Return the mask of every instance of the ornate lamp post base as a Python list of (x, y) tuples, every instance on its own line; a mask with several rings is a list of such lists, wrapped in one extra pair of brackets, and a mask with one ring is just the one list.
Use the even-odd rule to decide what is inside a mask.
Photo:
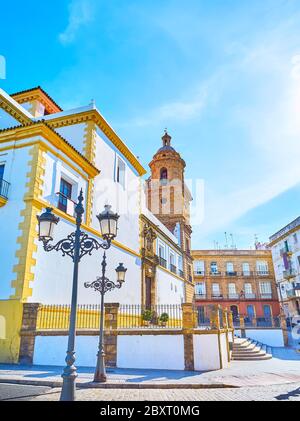
[(105, 353), (103, 349), (102, 349), (101, 353), (98, 354), (97, 361), (97, 365), (94, 376), (94, 382), (99, 383), (105, 383), (107, 382), (107, 378), (105, 366)]

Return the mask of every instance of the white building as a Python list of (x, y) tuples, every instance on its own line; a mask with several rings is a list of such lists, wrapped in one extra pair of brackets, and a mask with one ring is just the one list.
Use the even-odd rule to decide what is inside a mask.
[[(53, 208), (53, 213), (60, 218), (55, 233), (54, 243), (68, 236), (75, 229), (74, 208), (80, 189), (83, 189), (85, 212), (82, 230), (101, 242), (97, 216), (107, 203), (120, 215), (118, 235), (107, 255), (107, 276), (115, 281), (115, 269), (121, 261), (127, 269), (126, 281), (123, 287), (107, 294), (106, 301), (135, 305), (145, 304), (147, 293), (146, 280), (143, 276), (142, 229), (141, 218), (143, 214), (158, 236), (153, 244), (160, 259), (157, 265), (155, 282), (151, 283), (151, 291), (156, 290), (149, 304), (179, 304), (185, 301), (185, 282), (182, 265), (182, 252), (173, 234), (145, 208), (145, 194), (143, 186), (143, 176), (147, 173), (137, 158), (106, 121), (93, 103), (85, 107), (64, 111), (38, 86), (33, 89), (9, 95), (0, 89), (0, 235), (3, 240), (0, 245), (1, 276), (0, 289), (0, 313), (6, 321), (5, 341), (0, 345), (0, 361), (17, 361), (20, 339), (18, 334), (22, 321), (23, 303), (38, 303), (44, 305), (60, 305), (70, 303), (71, 295), (73, 262), (70, 258), (54, 251), (47, 253), (37, 238), (37, 216), (47, 207)], [(91, 290), (84, 287), (84, 283), (93, 281), (100, 274), (102, 251), (97, 251), (90, 256), (84, 257), (80, 263), (78, 299), (79, 304), (99, 304), (99, 295)]]
[(279, 298), (286, 316), (289, 317), (295, 316), (300, 314), (300, 216), (298, 218), (286, 226), (270, 237), (270, 246), (272, 250), (272, 254)]

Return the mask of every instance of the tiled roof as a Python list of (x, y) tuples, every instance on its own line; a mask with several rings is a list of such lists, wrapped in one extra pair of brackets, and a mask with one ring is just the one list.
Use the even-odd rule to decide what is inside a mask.
[(21, 91), (11, 94), (9, 95), (12, 97), (22, 94), (27, 93), (29, 93), (36, 90), (40, 90), (57, 108), (61, 111), (63, 111), (63, 110), (50, 96), (47, 92), (42, 89), (41, 86), (38, 86), (33, 88)]

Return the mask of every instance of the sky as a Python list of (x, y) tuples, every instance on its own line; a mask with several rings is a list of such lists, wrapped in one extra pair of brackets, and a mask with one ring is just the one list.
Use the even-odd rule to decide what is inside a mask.
[(229, 245), (234, 244), (239, 248), (253, 247), (255, 235), (262, 242), (299, 215), (300, 174), (300, 0), (104, 0), (54, 0), (47, 2), (33, 0), (24, 2), (1, 2), (0, 54), (6, 61), (6, 79), (0, 79), (0, 86), (9, 93), (40, 85), (65, 109), (89, 104), (94, 99), (99, 110), (146, 167), (161, 144), (161, 137), (166, 127), (172, 137), (172, 144), (182, 155), (186, 162), (186, 177), (194, 198), (192, 209), (193, 248), (202, 249), (226, 245), (224, 232), (228, 233)]

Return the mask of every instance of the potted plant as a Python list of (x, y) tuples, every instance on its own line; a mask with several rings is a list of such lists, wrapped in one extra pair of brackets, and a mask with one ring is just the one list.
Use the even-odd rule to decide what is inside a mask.
[(169, 315), (166, 313), (162, 313), (159, 319), (161, 324), (161, 325), (165, 327), (166, 326), (168, 321), (169, 321)]
[(153, 316), (153, 312), (150, 310), (144, 310), (142, 314), (142, 317), (143, 323), (145, 326), (149, 326), (149, 325), (151, 321)]

